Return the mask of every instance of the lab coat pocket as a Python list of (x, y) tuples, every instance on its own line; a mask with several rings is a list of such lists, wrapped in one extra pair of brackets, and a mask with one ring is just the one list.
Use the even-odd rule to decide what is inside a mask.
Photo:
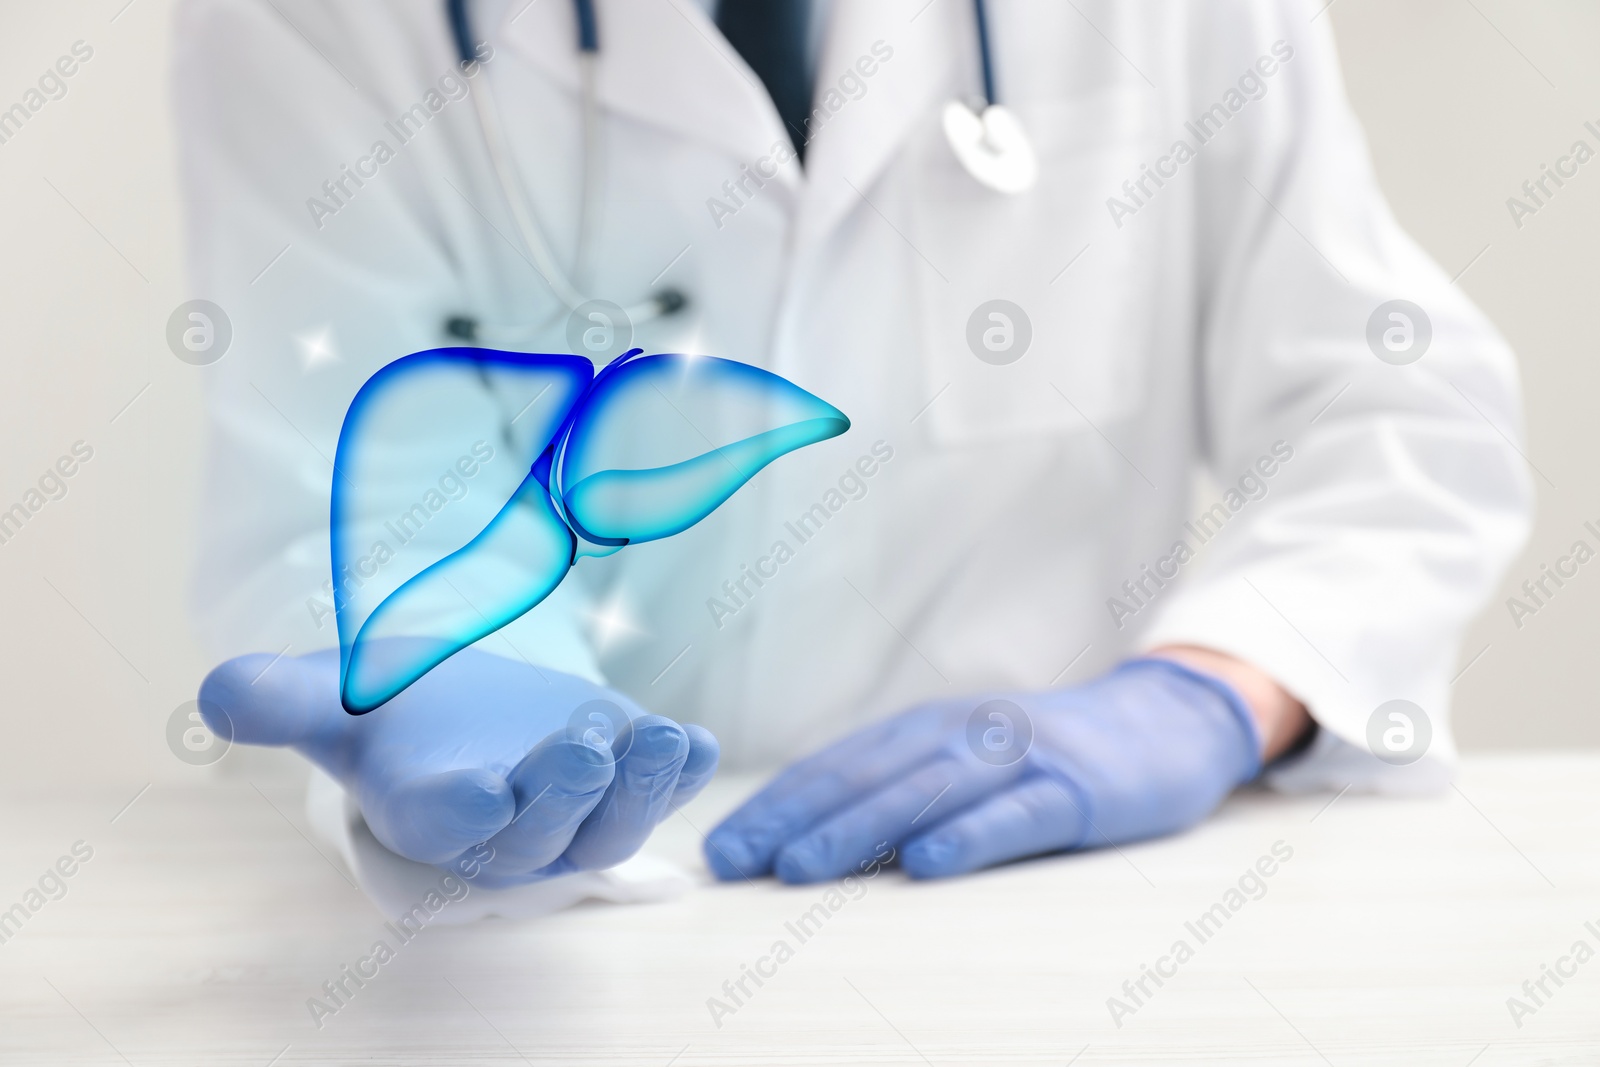
[(927, 395), (936, 398), (921, 417), (936, 440), (952, 444), (1083, 431), (1133, 413), (1144, 390), (1157, 271), (1156, 226), (1115, 225), (1106, 202), (1152, 155), (1150, 103), (1141, 92), (1118, 87), (1075, 99), (1021, 102), (1016, 109), (1040, 156), (1040, 179), (1032, 189), (1016, 196), (995, 192), (968, 175), (940, 137), (924, 140), (926, 151), (912, 181), (910, 238), (932, 269), (919, 265), (920, 343)]

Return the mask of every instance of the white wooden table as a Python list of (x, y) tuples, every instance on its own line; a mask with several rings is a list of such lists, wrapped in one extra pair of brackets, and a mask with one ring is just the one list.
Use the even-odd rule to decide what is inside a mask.
[[(828, 898), (824, 887), (786, 888), (770, 882), (704, 887), (673, 903), (634, 907), (587, 905), (542, 921), (427, 928), (317, 1029), (305, 1001), (386, 933), (382, 919), (306, 838), (299, 796), (244, 784), (152, 789), (111, 822), (138, 785), (0, 799), (0, 907), (8, 907), (80, 838), (95, 852), (0, 950), (0, 1064), (438, 1064), (1059, 1064), (1435, 1064), (1447, 1067), (1600, 1063), (1600, 958), (1582, 965), (1516, 1026), (1506, 1002), (1583, 940), (1599, 952), (1600, 866), (1600, 753), (1470, 758), (1455, 791), (1426, 802), (1241, 794), (1203, 828), (1179, 838), (1096, 854), (1027, 863), (940, 884), (911, 884), (892, 871), (864, 883), (802, 941), (785, 925)], [(696, 861), (698, 834), (753, 783), (728, 780), (658, 834), (657, 849)], [(1279, 842), (1293, 854), (1202, 943), (1188, 927)], [(1162, 958), (1180, 938), (1194, 951), (1116, 1024), (1106, 1002)], [(794, 950), (729, 1014), (715, 1021), (707, 1004), (782, 939)]]

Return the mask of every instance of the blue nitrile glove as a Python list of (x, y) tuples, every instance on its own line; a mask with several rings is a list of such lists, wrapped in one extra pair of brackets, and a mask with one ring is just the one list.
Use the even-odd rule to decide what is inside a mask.
[(698, 793), (714, 774), (720, 749), (709, 731), (645, 713), (624, 695), (578, 678), (468, 648), (455, 654), (387, 704), (361, 717), (346, 714), (339, 701), (337, 649), (273, 662), (269, 655), (249, 655), (228, 661), (211, 671), (200, 689), (201, 712), (211, 730), (241, 743), (291, 746), (330, 773), (355, 797), (376, 839), (406, 858), (447, 868), (465, 851), (486, 840), (494, 852), (478, 884), (501, 887), (615, 865), (633, 854), (670, 810)]
[(944, 877), (1027, 856), (1155, 837), (1191, 826), (1212, 811), (1231, 790), (1260, 772), (1262, 743), (1243, 699), (1225, 682), (1165, 659), (1132, 659), (1089, 684), (1061, 690), (932, 702), (873, 725), (790, 767), (710, 833), (705, 854), (718, 878), (733, 879), (774, 873), (784, 882), (803, 883), (839, 878), (876, 857), (883, 842), (896, 847), (902, 867), (913, 877)]

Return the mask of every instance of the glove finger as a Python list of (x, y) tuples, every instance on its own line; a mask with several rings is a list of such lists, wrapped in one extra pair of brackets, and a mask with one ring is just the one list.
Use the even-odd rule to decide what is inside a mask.
[(671, 807), (680, 807), (696, 797), (714, 777), (720, 758), (720, 746), (715, 737), (705, 728), (695, 725), (684, 725), (684, 730), (689, 742), (689, 751), (671, 795)]
[(665, 812), (691, 747), (685, 730), (667, 718), (647, 714), (630, 722), (613, 742), (613, 751), (625, 753), (616, 765), (615, 775), (600, 803), (578, 829), (564, 857), (577, 869), (593, 870), (614, 866), (638, 850)]
[(328, 730), (343, 729), (347, 717), (338, 704), (338, 663), (335, 657), (316, 655), (299, 658), (252, 654), (230, 659), (211, 670), (201, 684), (198, 697), (201, 715), (211, 732), (240, 743), (277, 746), (301, 744)]
[(1019, 858), (1082, 846), (1091, 829), (1082, 808), (1086, 802), (1071, 794), (1071, 787), (1051, 778), (1031, 778), (946, 819), (906, 843), (900, 857), (901, 867), (913, 878), (937, 878), (968, 872)]
[(575, 832), (601, 799), (614, 776), (615, 765), (610, 752), (571, 739), (562, 731), (538, 743), (509, 775), (515, 801), (515, 814), (509, 824), (486, 843), (493, 849), (492, 869), (497, 874), (530, 872), (555, 861), (569, 846)]
[(374, 834), (388, 849), (415, 861), (441, 865), (478, 843), (488, 840), (509, 823), (515, 813), (512, 787), (500, 776), (483, 768), (468, 768), (415, 777), (384, 787), (380, 793), (372, 787), (363, 788), (362, 809)]
[(797, 836), (934, 757), (947, 738), (925, 720), (897, 717), (851, 736), (791, 766), (719, 824), (708, 837), (706, 855), (719, 879), (753, 878), (770, 873), (778, 850)]
[(780, 848), (773, 869), (782, 881), (793, 884), (835, 879), (882, 856), (879, 851), (886, 845), (899, 845), (907, 836), (1001, 788), (1019, 774), (1020, 770), (946, 757), (912, 772), (909, 776), (878, 791)]

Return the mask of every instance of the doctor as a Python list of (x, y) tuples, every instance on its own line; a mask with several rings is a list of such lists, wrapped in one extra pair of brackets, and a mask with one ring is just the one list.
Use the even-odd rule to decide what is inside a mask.
[[(187, 0), (178, 20), (175, 91), (195, 288), (231, 318), (233, 345), (206, 374), (211, 440), (196, 613), (220, 660), (200, 693), (211, 722), (241, 741), (294, 747), (316, 763), (315, 817), (381, 900), (447, 867), (478, 878), (477, 910), (524, 915), (588, 895), (633, 900), (670, 889), (671, 877), (634, 855), (656, 823), (702, 787), (717, 765), (788, 768), (707, 836), (706, 859), (720, 878), (831, 879), (893, 852), (912, 876), (944, 876), (1034, 854), (1118, 843), (1184, 829), (1258, 774), (1286, 791), (1438, 789), (1454, 758), (1447, 717), (1460, 634), (1525, 536), (1530, 505), (1513, 357), (1482, 316), (1390, 217), (1342, 88), (1327, 21), (1300, 0), (993, 0), (596, 0), (395, 0)], [(369, 716), (340, 710), (326, 524), (333, 449), (349, 398), (373, 370), (407, 352), (456, 343), (603, 356), (629, 342), (648, 350), (716, 353), (772, 369), (849, 413), (849, 433), (779, 461), (688, 534), (582, 563), (554, 597)], [(416, 440), (427, 455), (473, 457), (440, 497), (504, 501), (526, 470), (497, 397), (485, 390), (475, 441)], [(423, 531), (405, 550), (442, 555), (457, 546)], [(1399, 735), (1377, 711), (1409, 700)]]

